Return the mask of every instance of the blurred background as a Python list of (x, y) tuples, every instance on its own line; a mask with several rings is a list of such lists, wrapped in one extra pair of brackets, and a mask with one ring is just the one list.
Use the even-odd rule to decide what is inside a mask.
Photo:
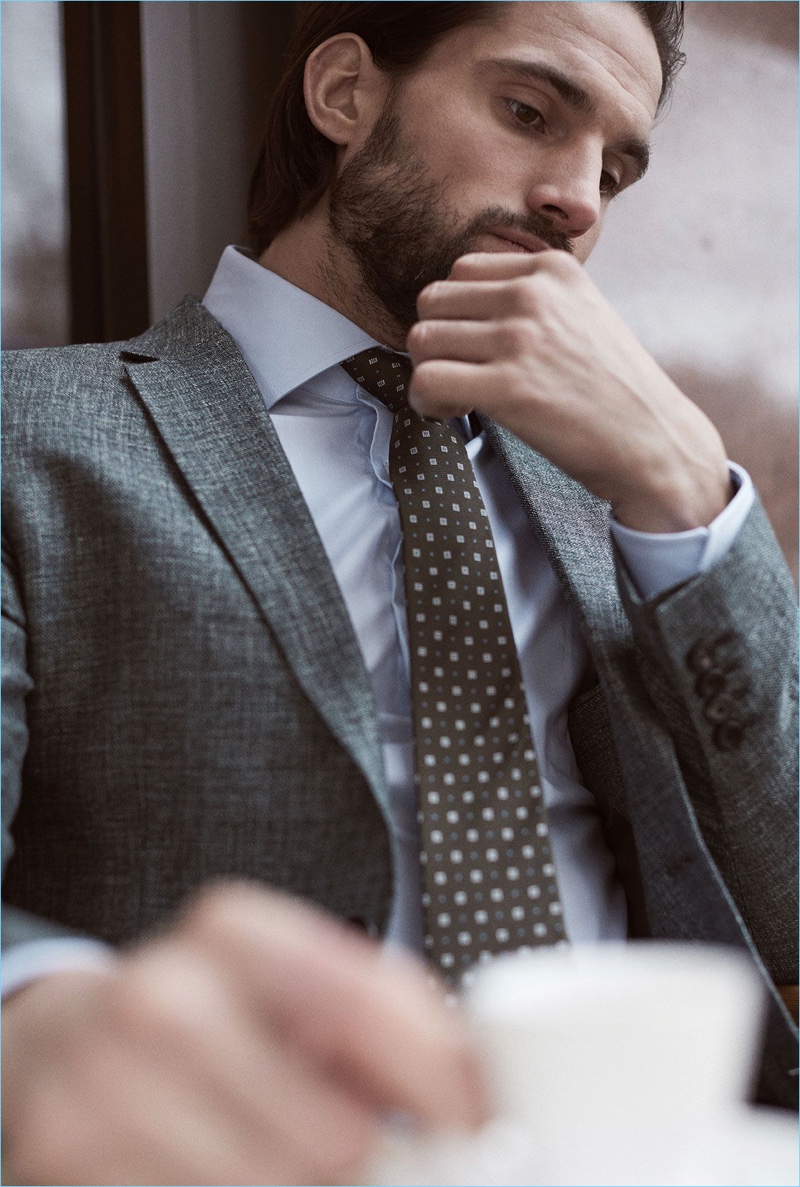
[[(173, 2), (2, 0), (2, 338), (8, 348), (127, 338), (163, 315), (189, 291), (202, 296), (224, 245), (243, 241), (245, 197), (262, 119), (296, 14), (294, 3)], [(798, 285), (798, 3), (705, 0), (686, 3), (686, 67), (679, 77), (673, 102), (654, 133), (653, 163), (645, 180), (615, 203), (588, 271), (659, 362), (718, 425), (731, 456), (752, 472), (797, 581)]]

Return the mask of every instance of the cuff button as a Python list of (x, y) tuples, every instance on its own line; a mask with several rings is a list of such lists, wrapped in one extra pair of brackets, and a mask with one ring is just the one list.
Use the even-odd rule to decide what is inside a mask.
[(715, 647), (704, 641), (699, 641), (692, 646), (686, 656), (686, 662), (689, 669), (697, 674), (702, 674), (711, 671), (715, 665)]
[(730, 696), (723, 693), (710, 697), (704, 708), (704, 715), (709, 723), (714, 725), (727, 723), (735, 715), (737, 707), (736, 701)]

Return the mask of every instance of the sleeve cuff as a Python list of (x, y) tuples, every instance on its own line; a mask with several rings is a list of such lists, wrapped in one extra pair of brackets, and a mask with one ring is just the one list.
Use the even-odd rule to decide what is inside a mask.
[(753, 505), (754, 489), (750, 477), (744, 469), (729, 461), (732, 482), (737, 489), (728, 504), (710, 525), (676, 533), (662, 534), (641, 532), (621, 525), (612, 518), (610, 526), (612, 538), (630, 576), (642, 598), (651, 598), (708, 570), (723, 558), (733, 545)]
[(109, 971), (115, 960), (114, 949), (98, 941), (79, 937), (59, 937), (25, 942), (5, 950), (2, 955), (2, 996), (3, 1000), (28, 984), (44, 976), (60, 972), (84, 970), (99, 971)]

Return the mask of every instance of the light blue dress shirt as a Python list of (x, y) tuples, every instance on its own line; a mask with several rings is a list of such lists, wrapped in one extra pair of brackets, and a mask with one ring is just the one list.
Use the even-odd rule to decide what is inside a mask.
[[(377, 342), (335, 310), (264, 268), (241, 250), (229, 247), (224, 252), (203, 304), (233, 337), (256, 381), (334, 571), (372, 682), (378, 711), (389, 798), (395, 868), (394, 897), (388, 940), (422, 953), (423, 939), (408, 650), (399, 517), (387, 469), (392, 413), (356, 385), (338, 363)], [(589, 666), (587, 648), (545, 553), (485, 435), (471, 436), (466, 420), (460, 423), (491, 524), (524, 682), (547, 808), (568, 937), (576, 943), (625, 938), (627, 930), (626, 902), (601, 831), (596, 803), (581, 782), (567, 732), (567, 708)], [(710, 527), (671, 535), (652, 535), (611, 524), (615, 542), (640, 592), (648, 597), (709, 568), (729, 550), (753, 502), (752, 486), (747, 474), (732, 465), (737, 494)], [(34, 977), (65, 967), (100, 965), (107, 958), (102, 945), (71, 939), (32, 942), (10, 953), (3, 961), (3, 993), (8, 993)]]

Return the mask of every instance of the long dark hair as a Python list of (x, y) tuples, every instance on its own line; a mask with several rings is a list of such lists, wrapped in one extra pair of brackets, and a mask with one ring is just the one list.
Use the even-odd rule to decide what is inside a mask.
[[(304, 66), (309, 55), (319, 45), (337, 33), (352, 32), (364, 39), (380, 69), (399, 75), (419, 64), (442, 36), (460, 26), (492, 18), (498, 5), (488, 2), (447, 2), (436, 3), (384, 2), (352, 3), (318, 2), (299, 4), (300, 17), (285, 56), (286, 66), (268, 110), (263, 141), (250, 186), (248, 206), (249, 229), (256, 251), (261, 252), (284, 226), (311, 210), (330, 183), (335, 163), (335, 146), (312, 125), (306, 110), (303, 91)], [(680, 46), (683, 30), (683, 2), (668, 1), (632, 3), (651, 28), (661, 62), (663, 79), (660, 105), (667, 99), (675, 76), (683, 62)]]

